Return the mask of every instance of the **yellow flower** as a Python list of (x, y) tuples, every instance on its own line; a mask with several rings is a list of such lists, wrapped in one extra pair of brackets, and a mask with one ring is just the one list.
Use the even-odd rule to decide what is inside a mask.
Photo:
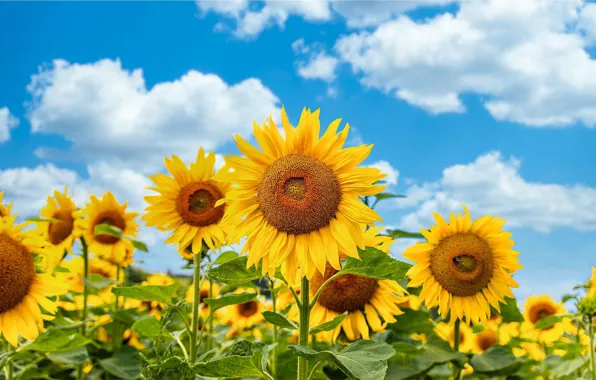
[(37, 222), (37, 229), (47, 242), (59, 252), (60, 259), (64, 252), (72, 253), (73, 242), (81, 235), (82, 212), (76, 208), (75, 204), (71, 197), (67, 194), (67, 189), (66, 187), (63, 194), (54, 190), (54, 197), (48, 197), (46, 205), (40, 212), (40, 218), (49, 218), (58, 220), (58, 222), (51, 223), (47, 222)]
[[(321, 293), (311, 311), (310, 324), (313, 327), (332, 320), (345, 312), (349, 313), (335, 330), (319, 333), (323, 340), (335, 342), (342, 329), (349, 340), (370, 339), (370, 330), (377, 332), (384, 331), (387, 324), (397, 321), (393, 316), (403, 314), (398, 305), (406, 301), (403, 296), (406, 292), (397, 282), (389, 280), (380, 280), (349, 274), (338, 277), (328, 284)], [(339, 271), (328, 265), (324, 276), (316, 272), (311, 281), (310, 294), (312, 300), (321, 285)], [(376, 233), (382, 229), (377, 227), (373, 232), (365, 234), (365, 246), (380, 248), (388, 253), (390, 244), (381, 239), (376, 239)], [(299, 310), (295, 305), (289, 314), (292, 319), (298, 320)]]
[[(209, 298), (216, 298), (219, 296), (219, 292), (220, 288), (218, 284), (213, 283), (212, 290), (212, 295), (213, 296), (209, 297), (210, 284), (209, 281), (202, 281), (200, 288), (200, 292), (199, 296), (200, 302), (200, 315), (206, 318), (209, 316), (209, 307), (204, 301), (204, 299)], [(191, 284), (187, 290), (186, 295), (186, 301), (192, 304), (194, 297), (194, 284)], [(214, 312), (219, 315), (220, 309)]]
[(441, 316), (451, 315), (451, 321), (458, 319), (474, 323), (482, 323), (490, 317), (490, 305), (500, 311), (499, 302), (505, 302), (504, 297), (514, 297), (510, 287), (519, 287), (510, 274), (523, 267), (518, 264), (518, 253), (510, 248), (514, 245), (510, 233), (501, 230), (505, 220), (486, 215), (472, 222), (467, 209), (464, 205), (465, 215), (452, 213), (448, 224), (439, 214), (434, 214), (437, 224), (429, 230), (420, 229), (428, 242), (418, 243), (406, 249), (402, 256), (416, 263), (408, 272), (410, 279), (409, 287), (422, 287), (419, 297), (428, 308), (438, 307)]
[(130, 240), (106, 234), (101, 234), (95, 235), (95, 227), (102, 224), (107, 224), (122, 230), (123, 236), (132, 238), (136, 236), (138, 229), (138, 225), (134, 220), (138, 214), (134, 213), (126, 212), (127, 202), (120, 205), (111, 192), (106, 192), (100, 200), (93, 194), (84, 211), (85, 219), (83, 224), (84, 228), (83, 235), (88, 245), (89, 252), (93, 252), (105, 259), (115, 262), (120, 262), (125, 259), (127, 250), (131, 250), (133, 246)]
[[(592, 276), (589, 281), (588, 286), (589, 284), (589, 288), (587, 296), (596, 296), (596, 268), (592, 267), (591, 271), (592, 275)], [(0, 198), (1, 200), (1, 196)]]
[[(257, 299), (240, 304), (227, 306), (222, 310), (221, 319), (221, 323), (230, 327), (234, 330), (240, 331), (247, 330), (265, 321), (262, 312), (267, 310), (265, 303), (265, 298), (259, 295)], [(247, 289), (239, 289), (235, 291), (238, 293), (250, 292), (253, 290)]]
[(261, 127), (254, 123), (254, 134), (261, 151), (251, 145), (237, 134), (235, 138), (238, 149), (247, 157), (229, 155), (226, 159), (226, 166), (215, 176), (220, 181), (237, 184), (225, 198), (228, 208), (224, 219), (240, 220), (234, 232), (232, 242), (247, 236), (243, 251), (248, 251), (248, 263), (249, 267), (263, 262), (263, 273), (271, 274), (279, 267), (283, 265), (293, 283), (303, 276), (312, 279), (316, 271), (324, 275), (328, 262), (334, 269), (340, 269), (339, 252), (343, 252), (351, 257), (359, 258), (357, 247), (364, 248), (364, 232), (360, 225), (370, 225), (381, 220), (378, 214), (360, 201), (358, 197), (378, 194), (385, 186), (373, 186), (375, 182), (386, 176), (377, 169), (356, 167), (370, 154), (372, 144), (343, 149), (350, 126), (337, 133), (341, 118), (333, 121), (320, 139), (319, 111), (303, 110), (297, 128), (292, 127), (283, 108), (281, 114), (285, 138), (281, 136), (277, 126), (271, 118)]
[(568, 317), (546, 328), (538, 329), (535, 326), (538, 321), (546, 317), (556, 315), (566, 314), (567, 312), (562, 303), (557, 303), (548, 295), (531, 296), (526, 299), (524, 314), (525, 321), (521, 328), (521, 332), (523, 336), (541, 343), (551, 344), (562, 337), (565, 331), (568, 331), (574, 327)]
[(420, 301), (418, 297), (414, 295), (406, 295), (402, 297), (403, 301), (398, 305), (401, 309), (408, 308), (414, 310), (419, 310), (420, 306)]
[[(470, 327), (464, 323), (460, 323), (459, 340), (459, 351), (462, 352), (467, 353), (472, 351), (474, 343), (474, 335)], [(454, 347), (455, 329), (453, 323), (439, 322), (435, 327), (435, 332), (444, 340), (450, 343), (451, 346)]]
[(500, 339), (499, 334), (498, 327), (493, 324), (486, 324), (483, 331), (473, 334), (472, 341), (472, 352), (477, 353), (481, 353), (485, 351), (496, 344), (500, 344)]
[(9, 203), (5, 205), (2, 201), (4, 196), (4, 191), (0, 191), (0, 220), (7, 217), (11, 216), (12, 203)]
[(203, 243), (213, 250), (220, 248), (225, 242), (225, 234), (221, 222), (225, 212), (224, 206), (216, 205), (217, 201), (223, 198), (232, 186), (214, 180), (215, 155), (210, 152), (207, 156), (202, 148), (198, 151), (197, 160), (188, 167), (176, 156), (165, 160), (165, 165), (171, 176), (164, 174), (159, 174), (149, 177), (157, 186), (149, 189), (156, 191), (159, 195), (148, 196), (144, 198), (149, 204), (143, 217), (148, 226), (155, 226), (162, 231), (174, 231), (165, 242), (179, 245), (183, 252), (188, 246), (196, 255), (201, 250)]
[(54, 302), (45, 297), (63, 294), (67, 291), (52, 275), (36, 272), (33, 255), (42, 253), (44, 243), (37, 233), (29, 231), (23, 231), (24, 225), (14, 225), (14, 218), (1, 218), (0, 223), (0, 332), (11, 345), (16, 347), (18, 345), (19, 335), (28, 340), (34, 340), (44, 328), (43, 320), (52, 318), (42, 313), (40, 306), (49, 314), (54, 314), (58, 308)]
[[(80, 255), (68, 261), (64, 260), (61, 264), (61, 267), (69, 271), (67, 272), (60, 272), (55, 276), (66, 282), (70, 291), (77, 292), (83, 292), (84, 288), (84, 260)], [(115, 280), (117, 270), (116, 265), (100, 258), (93, 257), (89, 261), (89, 274), (96, 274), (101, 276), (106, 279), (110, 279)]]

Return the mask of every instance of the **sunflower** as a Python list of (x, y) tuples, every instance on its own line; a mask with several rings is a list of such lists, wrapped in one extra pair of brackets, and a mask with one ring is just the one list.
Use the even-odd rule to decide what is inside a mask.
[(357, 247), (364, 248), (364, 232), (360, 224), (371, 225), (376, 221), (381, 221), (379, 215), (359, 200), (359, 196), (370, 196), (380, 192), (386, 187), (372, 185), (386, 176), (377, 168), (356, 168), (371, 152), (372, 144), (343, 149), (349, 130), (349, 125), (337, 134), (340, 118), (330, 124), (323, 136), (319, 138), (320, 123), (318, 109), (314, 112), (304, 109), (296, 128), (292, 127), (282, 107), (281, 116), (285, 139), (280, 133), (272, 118), (261, 127), (254, 122), (254, 135), (262, 151), (252, 146), (239, 135), (235, 137), (238, 148), (246, 157), (228, 155), (224, 169), (215, 176), (220, 181), (237, 184), (224, 199), (229, 207), (224, 218), (238, 220), (232, 241), (247, 237), (243, 251), (249, 252), (248, 267), (263, 262), (263, 273), (271, 274), (283, 264), (286, 272), (295, 277), (289, 280), (295, 281), (303, 276), (312, 279), (316, 270), (324, 274), (328, 263), (335, 269), (340, 270), (339, 251), (358, 259)]
[[(131, 299), (125, 299), (124, 309), (137, 309), (140, 311), (147, 311), (149, 316), (153, 316), (157, 319), (161, 319), (161, 311), (164, 307), (164, 305), (157, 301), (143, 301)], [(175, 282), (173, 278), (166, 274), (160, 273), (149, 275), (149, 277), (140, 284), (144, 286), (146, 285), (155, 286), (168, 286), (174, 284)]]
[(427, 242), (415, 244), (404, 251), (403, 256), (416, 263), (406, 274), (411, 278), (408, 287), (422, 287), (419, 297), (428, 308), (438, 307), (440, 315), (445, 317), (450, 313), (452, 322), (456, 319), (465, 320), (481, 324), (489, 318), (491, 305), (500, 312), (499, 302), (505, 302), (504, 297), (515, 298), (509, 287), (519, 287), (510, 274), (523, 267), (518, 262), (518, 253), (510, 248), (515, 244), (510, 238), (511, 234), (501, 230), (505, 220), (486, 215), (472, 222), (468, 211), (464, 204), (465, 214), (456, 216), (452, 213), (448, 224), (439, 214), (434, 214), (437, 224), (429, 230), (420, 229)]
[(9, 203), (5, 205), (2, 201), (4, 196), (4, 191), (0, 191), (0, 220), (7, 217), (11, 216), (12, 203)]
[(543, 295), (539, 296), (531, 296), (526, 299), (524, 310), (524, 322), (520, 330), (524, 337), (546, 344), (551, 344), (561, 338), (564, 333), (573, 329), (572, 323), (569, 318), (565, 318), (558, 322), (548, 327), (540, 329), (536, 328), (537, 321), (550, 316), (566, 314), (567, 312), (562, 303), (556, 303), (549, 295)]
[[(311, 312), (310, 323), (313, 327), (329, 321), (345, 312), (349, 313), (339, 326), (333, 330), (319, 334), (325, 340), (335, 342), (342, 329), (349, 340), (370, 339), (370, 330), (377, 332), (383, 331), (388, 323), (396, 322), (395, 316), (403, 313), (398, 305), (405, 302), (405, 291), (397, 282), (390, 280), (380, 280), (348, 274), (339, 277), (328, 284), (321, 293)], [(311, 280), (310, 294), (312, 299), (324, 282), (339, 271), (328, 264), (324, 276), (316, 272)], [(389, 242), (384, 239), (379, 239), (375, 233), (365, 233), (365, 246), (376, 248), (388, 253), (389, 247), (393, 241)], [(290, 315), (292, 319), (298, 320), (299, 312), (297, 306), (293, 306)], [(382, 230), (381, 228), (370, 229), (377, 232)]]
[[(206, 318), (209, 316), (209, 307), (204, 301), (204, 299), (209, 298), (210, 285), (209, 281), (203, 281), (201, 282), (199, 298), (200, 296), (200, 315)], [(186, 301), (192, 304), (194, 297), (194, 284), (191, 284), (187, 290), (186, 295)], [(215, 298), (219, 296), (219, 292), (220, 288), (218, 284), (214, 283), (212, 285), (212, 294), (211, 298)], [(221, 310), (217, 309), (216, 314)]]
[(481, 353), (487, 350), (491, 347), (495, 345), (500, 344), (501, 340), (499, 334), (498, 326), (491, 324), (487, 324), (482, 331), (472, 334), (472, 352), (477, 353)]
[[(474, 335), (471, 328), (467, 324), (461, 323), (459, 333), (459, 351), (462, 352), (467, 353), (472, 351), (473, 345)], [(454, 348), (455, 334), (455, 329), (453, 323), (440, 322), (435, 326), (435, 331), (439, 337), (449, 343)]]
[(36, 271), (33, 255), (42, 253), (44, 242), (37, 233), (30, 231), (23, 231), (24, 225), (14, 225), (13, 218), (2, 218), (0, 222), (0, 332), (11, 345), (17, 347), (19, 339), (19, 335), (28, 340), (36, 339), (40, 331), (44, 331), (43, 319), (51, 319), (44, 313), (53, 314), (58, 310), (56, 304), (45, 297), (63, 294), (66, 292), (66, 287), (62, 286), (53, 276)]
[[(596, 296), (596, 268), (592, 267), (591, 271), (592, 275), (588, 283), (589, 288), (587, 294), (588, 297), (592, 296)], [(1, 196), (0, 199), (1, 201)]]
[(408, 308), (414, 310), (419, 310), (420, 306), (420, 301), (418, 297), (414, 295), (406, 295), (402, 297), (403, 301), (398, 305), (401, 309)]
[(75, 204), (71, 197), (67, 194), (66, 186), (63, 193), (54, 190), (54, 197), (48, 197), (46, 205), (40, 212), (40, 217), (45, 218), (56, 219), (57, 221), (52, 223), (44, 222), (38, 222), (37, 227), (38, 231), (51, 246), (55, 248), (61, 253), (67, 252), (72, 254), (72, 249), (74, 242), (81, 234), (81, 222), (82, 212), (76, 208)]
[[(56, 276), (67, 283), (70, 291), (77, 292), (83, 292), (84, 288), (84, 260), (80, 255), (68, 261), (64, 260), (60, 266), (69, 272), (59, 272)], [(116, 280), (117, 269), (115, 265), (98, 257), (94, 257), (89, 260), (89, 274), (95, 274), (107, 279)]]
[[(265, 303), (265, 298), (259, 295), (255, 300), (249, 301), (245, 303), (228, 306), (224, 308), (220, 318), (221, 323), (230, 327), (232, 327), (232, 331), (238, 331), (248, 330), (257, 325), (265, 321), (262, 312), (267, 310)], [(234, 292), (239, 293), (250, 292), (250, 289), (239, 289)]]
[(210, 152), (207, 156), (201, 147), (195, 161), (188, 167), (174, 154), (171, 159), (165, 158), (165, 167), (171, 175), (159, 174), (149, 177), (157, 186), (150, 188), (160, 194), (144, 197), (149, 204), (143, 217), (148, 226), (155, 226), (162, 231), (173, 231), (165, 243), (177, 244), (183, 249), (189, 247), (195, 255), (202, 249), (203, 243), (212, 250), (219, 248), (225, 243), (225, 234), (221, 222), (224, 215), (225, 207), (220, 205), (216, 206), (216, 202), (225, 197), (231, 186), (214, 180), (215, 155)]

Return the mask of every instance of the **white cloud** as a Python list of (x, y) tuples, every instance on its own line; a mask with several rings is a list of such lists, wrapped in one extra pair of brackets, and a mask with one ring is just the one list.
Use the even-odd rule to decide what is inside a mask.
[(0, 110), (0, 144), (4, 143), (10, 140), (10, 130), (15, 127), (19, 124), (19, 120), (11, 114), (7, 107), (2, 107)]
[(99, 160), (110, 164), (142, 171), (155, 170), (163, 167), (163, 157), (176, 154), (188, 161), (195, 158), (198, 147), (213, 150), (230, 139), (233, 133), (251, 134), (253, 120), (261, 121), (271, 113), (278, 114), (278, 98), (257, 79), (250, 78), (231, 86), (215, 74), (205, 74), (192, 70), (174, 81), (158, 83), (151, 88), (147, 88), (141, 69), (129, 70), (122, 68), (121, 62), (105, 59), (94, 63), (84, 64), (71, 64), (62, 60), (55, 60), (52, 66), (43, 67), (38, 74), (34, 75), (28, 88), (33, 98), (29, 114), (33, 133), (46, 133), (61, 134), (72, 143), (71, 152), (58, 152), (48, 149), (38, 151), (38, 155), (55, 159), (67, 157), (82, 158), (92, 162)]
[(578, 26), (579, 31), (584, 34), (586, 41), (591, 44), (596, 43), (596, 4), (592, 3), (586, 5), (582, 10), (579, 17)]
[[(541, 232), (548, 232), (554, 228), (564, 227), (582, 231), (596, 231), (596, 215), (593, 211), (596, 207), (596, 188), (579, 185), (565, 185), (527, 181), (518, 173), (522, 162), (513, 157), (507, 160), (498, 152), (492, 152), (479, 157), (473, 163), (452, 166), (444, 170), (442, 178), (436, 183), (411, 187), (405, 195), (423, 191), (417, 210), (404, 216), (401, 221), (401, 228), (412, 230), (433, 225), (432, 212), (438, 212), (442, 215), (447, 215), (454, 211), (461, 211), (461, 204), (465, 203), (475, 218), (485, 213), (507, 219), (506, 227), (525, 227)], [(428, 193), (430, 189), (434, 190), (433, 194)]]
[(383, 173), (387, 175), (384, 180), (388, 186), (392, 186), (397, 184), (399, 176), (399, 171), (394, 168), (388, 161), (382, 160), (374, 163), (368, 166), (371, 167), (378, 168)]
[[(341, 59), (351, 65), (354, 72), (361, 74), (362, 85), (381, 90), (434, 113), (447, 112), (461, 112), (465, 109), (460, 98), (461, 94), (472, 93), (487, 96), (484, 102), (485, 107), (497, 120), (507, 120), (534, 126), (556, 125), (564, 126), (580, 122), (592, 127), (596, 123), (596, 62), (586, 51), (583, 36), (569, 32), (580, 19), (581, 0), (542, 1), (538, 0), (491, 0), (462, 2), (457, 14), (444, 13), (430, 19), (415, 21), (405, 16), (385, 22), (373, 31), (362, 31), (341, 37), (334, 47)], [(584, 21), (590, 19), (593, 10), (585, 8), (581, 13)]]
[(330, 82), (334, 81), (337, 66), (339, 62), (338, 58), (331, 56), (324, 52), (317, 52), (309, 57), (308, 61), (299, 63), (298, 70), (298, 75), (306, 79), (319, 79), (329, 83)]

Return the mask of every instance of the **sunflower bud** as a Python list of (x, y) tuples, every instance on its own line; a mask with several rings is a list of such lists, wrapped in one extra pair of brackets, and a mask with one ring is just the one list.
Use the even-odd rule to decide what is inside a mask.
[(589, 297), (583, 298), (578, 304), (578, 309), (581, 314), (587, 316), (595, 316), (596, 314), (596, 296), (591, 296)]

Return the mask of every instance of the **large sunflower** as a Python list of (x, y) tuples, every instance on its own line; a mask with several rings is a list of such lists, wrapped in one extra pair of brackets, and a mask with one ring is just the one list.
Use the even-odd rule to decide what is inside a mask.
[(124, 238), (120, 238), (106, 234), (99, 234), (96, 236), (94, 232), (97, 225), (107, 224), (122, 230), (122, 234), (126, 237), (132, 237), (136, 236), (138, 229), (138, 225), (134, 220), (139, 213), (126, 212), (127, 202), (120, 204), (111, 192), (106, 192), (100, 200), (93, 194), (84, 211), (85, 218), (83, 223), (84, 229), (83, 235), (87, 242), (89, 251), (94, 253), (103, 258), (115, 262), (120, 262), (124, 260), (128, 250), (133, 248), (132, 242)]
[(40, 218), (49, 218), (59, 220), (53, 223), (43, 222), (38, 222), (37, 228), (48, 243), (62, 253), (67, 252), (72, 253), (73, 242), (81, 235), (81, 221), (82, 211), (77, 209), (75, 204), (71, 197), (67, 194), (67, 189), (65, 187), (64, 194), (54, 190), (54, 197), (48, 197), (46, 205), (40, 212)]
[(544, 318), (555, 315), (560, 315), (568, 313), (562, 303), (556, 303), (549, 295), (542, 295), (540, 296), (531, 296), (526, 299), (524, 310), (524, 322), (521, 327), (521, 334), (526, 338), (531, 339), (544, 344), (551, 344), (562, 337), (565, 332), (574, 328), (571, 321), (567, 318), (548, 327), (540, 329), (536, 328), (537, 322)]
[(12, 203), (5, 204), (3, 203), (4, 191), (0, 191), (0, 220), (1, 220), (10, 216), (11, 215)]
[[(379, 280), (348, 274), (339, 277), (328, 284), (321, 293), (311, 312), (310, 323), (313, 327), (329, 321), (345, 312), (349, 314), (335, 330), (319, 333), (323, 340), (335, 342), (342, 329), (349, 340), (370, 339), (370, 330), (377, 332), (383, 331), (388, 323), (396, 322), (394, 316), (403, 313), (398, 305), (406, 301), (404, 296), (406, 292), (397, 282), (389, 280)], [(365, 246), (377, 248), (388, 254), (393, 238), (377, 235), (383, 228), (371, 228), (364, 234)], [(312, 299), (324, 282), (339, 271), (328, 264), (324, 275), (316, 272), (311, 280), (310, 294)], [(290, 317), (298, 321), (299, 311), (295, 304), (290, 312)]]
[(41, 273), (37, 273), (33, 257), (33, 253), (42, 253), (44, 241), (40, 238), (38, 234), (30, 231), (23, 231), (24, 225), (14, 225), (13, 219), (0, 219), (0, 332), (11, 345), (17, 347), (20, 335), (28, 340), (33, 340), (38, 336), (40, 331), (44, 331), (43, 319), (52, 318), (44, 314), (54, 314), (57, 309), (57, 305), (46, 297), (65, 293), (67, 289), (58, 282), (53, 276)]
[(448, 224), (438, 213), (434, 214), (437, 225), (428, 230), (420, 229), (427, 242), (414, 245), (405, 250), (402, 256), (416, 263), (408, 272), (410, 279), (408, 287), (422, 287), (419, 297), (428, 308), (437, 307), (442, 317), (450, 313), (452, 322), (456, 319), (465, 320), (480, 324), (489, 318), (491, 304), (495, 309), (500, 310), (499, 302), (505, 302), (504, 297), (513, 297), (510, 287), (519, 287), (510, 274), (523, 267), (518, 262), (518, 253), (510, 248), (514, 245), (510, 233), (501, 230), (505, 220), (486, 215), (472, 222), (467, 208), (463, 206), (466, 214), (456, 216), (452, 213)]
[(324, 275), (327, 262), (335, 269), (340, 269), (339, 251), (358, 259), (357, 247), (364, 248), (364, 234), (360, 224), (370, 225), (381, 220), (378, 214), (360, 201), (358, 197), (374, 195), (382, 191), (385, 187), (372, 185), (386, 176), (375, 168), (356, 168), (371, 152), (372, 144), (343, 149), (350, 126), (337, 133), (341, 119), (334, 120), (320, 139), (319, 111), (303, 110), (297, 128), (292, 127), (283, 108), (281, 114), (285, 139), (281, 136), (280, 131), (271, 118), (261, 127), (254, 123), (254, 135), (262, 151), (258, 150), (237, 134), (235, 138), (238, 148), (246, 157), (230, 155), (226, 159), (225, 169), (216, 175), (217, 180), (237, 184), (226, 196), (228, 207), (225, 218), (244, 219), (237, 223), (233, 241), (247, 237), (243, 250), (249, 252), (248, 266), (257, 265), (263, 260), (263, 272), (273, 273), (282, 263), (290, 275), (313, 277), (315, 270)]
[(215, 155), (211, 153), (206, 155), (201, 147), (197, 155), (196, 161), (188, 167), (176, 156), (164, 159), (166, 168), (171, 175), (159, 174), (149, 177), (157, 186), (150, 188), (160, 194), (144, 197), (149, 204), (143, 217), (148, 226), (154, 226), (163, 231), (173, 231), (165, 243), (178, 244), (182, 250), (188, 247), (196, 254), (200, 251), (204, 243), (212, 250), (219, 248), (225, 243), (225, 234), (221, 222), (225, 211), (224, 206), (216, 206), (216, 202), (226, 195), (231, 186), (214, 180)]

